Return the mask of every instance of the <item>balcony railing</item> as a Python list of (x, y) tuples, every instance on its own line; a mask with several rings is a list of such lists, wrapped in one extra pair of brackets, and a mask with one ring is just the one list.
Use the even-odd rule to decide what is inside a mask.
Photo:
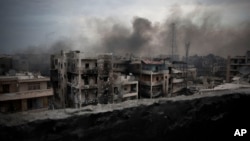
[(153, 70), (143, 70), (145, 69), (141, 70), (141, 73), (144, 74), (150, 74), (148, 75), (153, 74), (151, 75), (158, 74), (169, 73), (169, 71), (167, 70), (151, 71)]
[(123, 94), (122, 97), (124, 98), (128, 97), (132, 97), (136, 96), (137, 98), (138, 94), (137, 92), (133, 92), (135, 93), (131, 93)]
[(163, 83), (163, 81), (151, 81), (153, 82), (147, 81), (140, 81), (141, 83), (142, 84), (150, 86), (152, 85), (153, 86), (158, 85), (162, 85)]
[(92, 84), (90, 85), (83, 85), (82, 84), (81, 89), (93, 89), (97, 88), (97, 84)]
[(42, 90), (38, 90), (26, 91), (11, 93), (0, 94), (0, 101), (14, 100), (23, 99), (34, 98), (48, 96), (52, 96), (53, 94), (53, 93), (52, 89), (46, 89)]
[(184, 82), (184, 79), (180, 79), (174, 78), (173, 81), (173, 83), (179, 83)]
[(81, 69), (82, 71), (82, 73), (87, 74), (97, 74), (98, 70), (97, 72), (97, 68), (93, 68), (91, 69)]

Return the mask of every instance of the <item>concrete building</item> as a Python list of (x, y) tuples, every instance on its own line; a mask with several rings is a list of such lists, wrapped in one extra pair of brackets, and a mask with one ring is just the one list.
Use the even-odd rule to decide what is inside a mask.
[(130, 60), (126, 59), (118, 58), (113, 58), (113, 72), (116, 73), (124, 74), (128, 75), (130, 71), (129, 70)]
[[(184, 88), (185, 86), (185, 81), (184, 79), (185, 75), (183, 70), (179, 70), (174, 68), (172, 68), (171, 73), (171, 83), (172, 81), (171, 85), (172, 83), (171, 88), (171, 93), (173, 94)], [(173, 96), (175, 95), (171, 95)]]
[(127, 100), (138, 99), (138, 80), (137, 82), (134, 76), (126, 75), (114, 74), (113, 76), (114, 78), (113, 85), (114, 99), (113, 99), (115, 103), (118, 102), (126, 101)]
[(141, 61), (140, 78), (139, 76), (140, 87), (139, 92), (140, 90), (140, 97), (143, 98), (143, 97), (147, 98), (166, 97), (168, 96), (169, 92), (170, 75), (169, 71), (169, 67), (166, 61), (164, 60), (143, 60)]
[(112, 103), (113, 101), (112, 74), (113, 76), (112, 55), (108, 53), (106, 54), (95, 54), (85, 53), (78, 51), (73, 51), (67, 52), (61, 51), (60, 55), (59, 53), (51, 56), (51, 77), (52, 85), (54, 89), (55, 99), (55, 104), (57, 108), (64, 107), (80, 107), (84, 105), (100, 103)]
[(238, 56), (232, 57), (228, 56), (227, 63), (227, 73), (226, 80), (227, 82), (231, 82), (233, 77), (240, 74), (245, 75), (245, 74), (249, 74), (250, 72), (250, 51), (247, 51), (245, 56)]
[(52, 89), (50, 87), (49, 83), (50, 79), (46, 77), (44, 77), (38, 74), (26, 73), (15, 73), (17, 74), (6, 76), (8, 75), (2, 76), (0, 76), (0, 111), (6, 113), (11, 112), (15, 112), (26, 111), (35, 110), (48, 109), (50, 101), (51, 96), (52, 97), (53, 93)]
[(161, 58), (149, 59), (141, 59), (139, 58), (130, 60), (129, 64), (124, 62), (123, 65), (117, 65), (120, 66), (124, 66), (121, 68), (126, 68), (127, 66), (127, 69), (121, 69), (126, 71), (128, 74), (132, 74), (136, 78), (134, 79), (139, 81), (139, 98), (153, 98), (162, 97), (175, 96), (174, 92), (177, 92), (185, 87), (185, 79), (186, 73), (184, 72), (187, 72), (187, 81), (191, 82), (195, 79), (197, 74), (195, 68), (190, 68), (184, 71), (184, 67), (185, 63), (176, 63), (174, 64), (170, 63), (170, 59), (169, 58), (159, 57)]
[[(55, 106), (59, 108), (66, 107), (80, 107), (85, 105), (101, 103), (105, 104), (110, 103), (119, 102), (131, 99), (146, 98), (168, 97), (173, 96), (174, 93), (180, 90), (184, 87), (184, 74), (183, 70), (179, 70), (171, 63), (169, 59), (160, 58), (152, 59), (130, 58), (115, 57), (111, 54), (95, 54), (85, 53), (78, 51), (71, 51), (67, 52), (61, 51), (60, 54), (51, 55), (51, 79), (54, 90)], [(196, 77), (196, 70), (191, 68), (187, 75), (190, 76), (191, 80)]]

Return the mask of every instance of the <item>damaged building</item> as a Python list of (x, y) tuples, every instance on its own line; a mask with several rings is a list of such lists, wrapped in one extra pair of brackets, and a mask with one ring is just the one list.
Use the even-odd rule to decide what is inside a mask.
[(15, 73), (15, 71), (11, 71), (8, 75), (4, 75), (0, 76), (0, 111), (4, 113), (19, 112), (23, 111), (44, 110), (49, 108), (51, 99), (53, 95), (53, 92), (51, 88), (49, 83), (50, 79), (47, 77), (41, 76), (41, 75), (37, 73), (35, 74), (27, 72), (25, 73)]
[(231, 82), (233, 77), (239, 75), (250, 75), (250, 51), (247, 51), (245, 56), (236, 56), (234, 57), (228, 56), (227, 63), (227, 67), (226, 80), (227, 82)]
[(135, 77), (131, 75), (126, 75), (114, 74), (113, 77), (114, 81), (113, 82), (113, 87), (114, 97), (113, 99), (115, 103), (124, 101), (129, 100), (138, 99), (138, 81), (136, 81)]
[(140, 80), (140, 95), (143, 99), (143, 97), (150, 98), (163, 97), (167, 97), (169, 93), (170, 87), (169, 89), (170, 78), (170, 74), (169, 69), (172, 68), (168, 66), (167, 61), (163, 60), (141, 60), (141, 66), (139, 82)]
[[(94, 54), (77, 51), (68, 51), (70, 52), (61, 51), (61, 54), (55, 54), (51, 56), (51, 80), (54, 91), (55, 106), (58, 108), (67, 107), (80, 107), (86, 105), (99, 103), (103, 104), (120, 102), (133, 99), (144, 98), (149, 98), (168, 97), (175, 96), (174, 93), (185, 87), (184, 82), (185, 71), (181, 70), (170, 62), (169, 58), (157, 58), (153, 59), (143, 58), (125, 58), (114, 56), (111, 54), (106, 53), (100, 54)], [(193, 71), (192, 76), (196, 77), (196, 71)]]
[(61, 54), (56, 54), (51, 56), (51, 77), (52, 85), (54, 89), (55, 99), (55, 107), (80, 107), (85, 105), (101, 103), (112, 103), (113, 101), (112, 74), (113, 76), (112, 67), (112, 54), (109, 53), (105, 54), (97, 54), (99, 55), (93, 54), (85, 53), (78, 51), (71, 51), (67, 52), (61, 51)]

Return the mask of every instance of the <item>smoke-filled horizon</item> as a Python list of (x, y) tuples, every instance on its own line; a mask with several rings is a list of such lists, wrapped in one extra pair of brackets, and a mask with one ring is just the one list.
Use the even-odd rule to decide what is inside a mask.
[[(185, 54), (185, 42), (191, 42), (189, 53), (191, 55), (206, 55), (211, 53), (220, 56), (225, 57), (228, 55), (243, 55), (249, 49), (250, 43), (249, 37), (250, 33), (250, 23), (248, 18), (235, 22), (236, 24), (227, 23), (223, 20), (225, 13), (219, 8), (206, 8), (210, 5), (196, 4), (194, 8), (188, 11), (183, 9), (180, 5), (174, 3), (167, 11), (169, 12), (159, 21), (155, 22), (153, 18), (135, 15), (129, 17), (129, 24), (122, 22), (121, 17), (111, 16), (102, 18), (98, 17), (91, 17), (81, 20), (73, 21), (67, 35), (61, 35), (51, 41), (51, 37), (57, 32), (51, 32), (46, 34), (46, 38), (42, 43), (32, 44), (26, 47), (12, 48), (8, 46), (1, 46), (1, 53), (16, 53), (35, 54), (44, 53), (48, 54), (57, 53), (61, 50), (79, 50), (85, 52), (111, 52), (118, 55), (124, 55), (127, 53), (131, 53), (137, 56), (153, 56), (161, 54), (171, 54), (172, 27), (171, 24), (175, 22), (175, 35), (176, 45), (175, 54), (182, 56)], [(77, 28), (73, 28), (74, 24), (79, 26)], [(19, 42), (21, 41), (13, 39), (13, 42)]]

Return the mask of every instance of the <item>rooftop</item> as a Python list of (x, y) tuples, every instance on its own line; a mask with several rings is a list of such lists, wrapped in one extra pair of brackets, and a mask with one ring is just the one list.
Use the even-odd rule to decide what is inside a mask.
[(12, 80), (10, 79), (14, 80), (12, 79), (21, 80), (26, 80), (41, 79), (47, 79), (45, 78), (50, 79), (47, 77), (41, 76), (41, 75), (40, 73), (36, 73), (27, 72), (23, 73), (14, 73), (1, 76), (0, 75), (0, 80), (7, 80), (5, 79)]
[(161, 65), (165, 62), (162, 61), (159, 61), (147, 60), (143, 60), (141, 61), (145, 64), (157, 65)]

